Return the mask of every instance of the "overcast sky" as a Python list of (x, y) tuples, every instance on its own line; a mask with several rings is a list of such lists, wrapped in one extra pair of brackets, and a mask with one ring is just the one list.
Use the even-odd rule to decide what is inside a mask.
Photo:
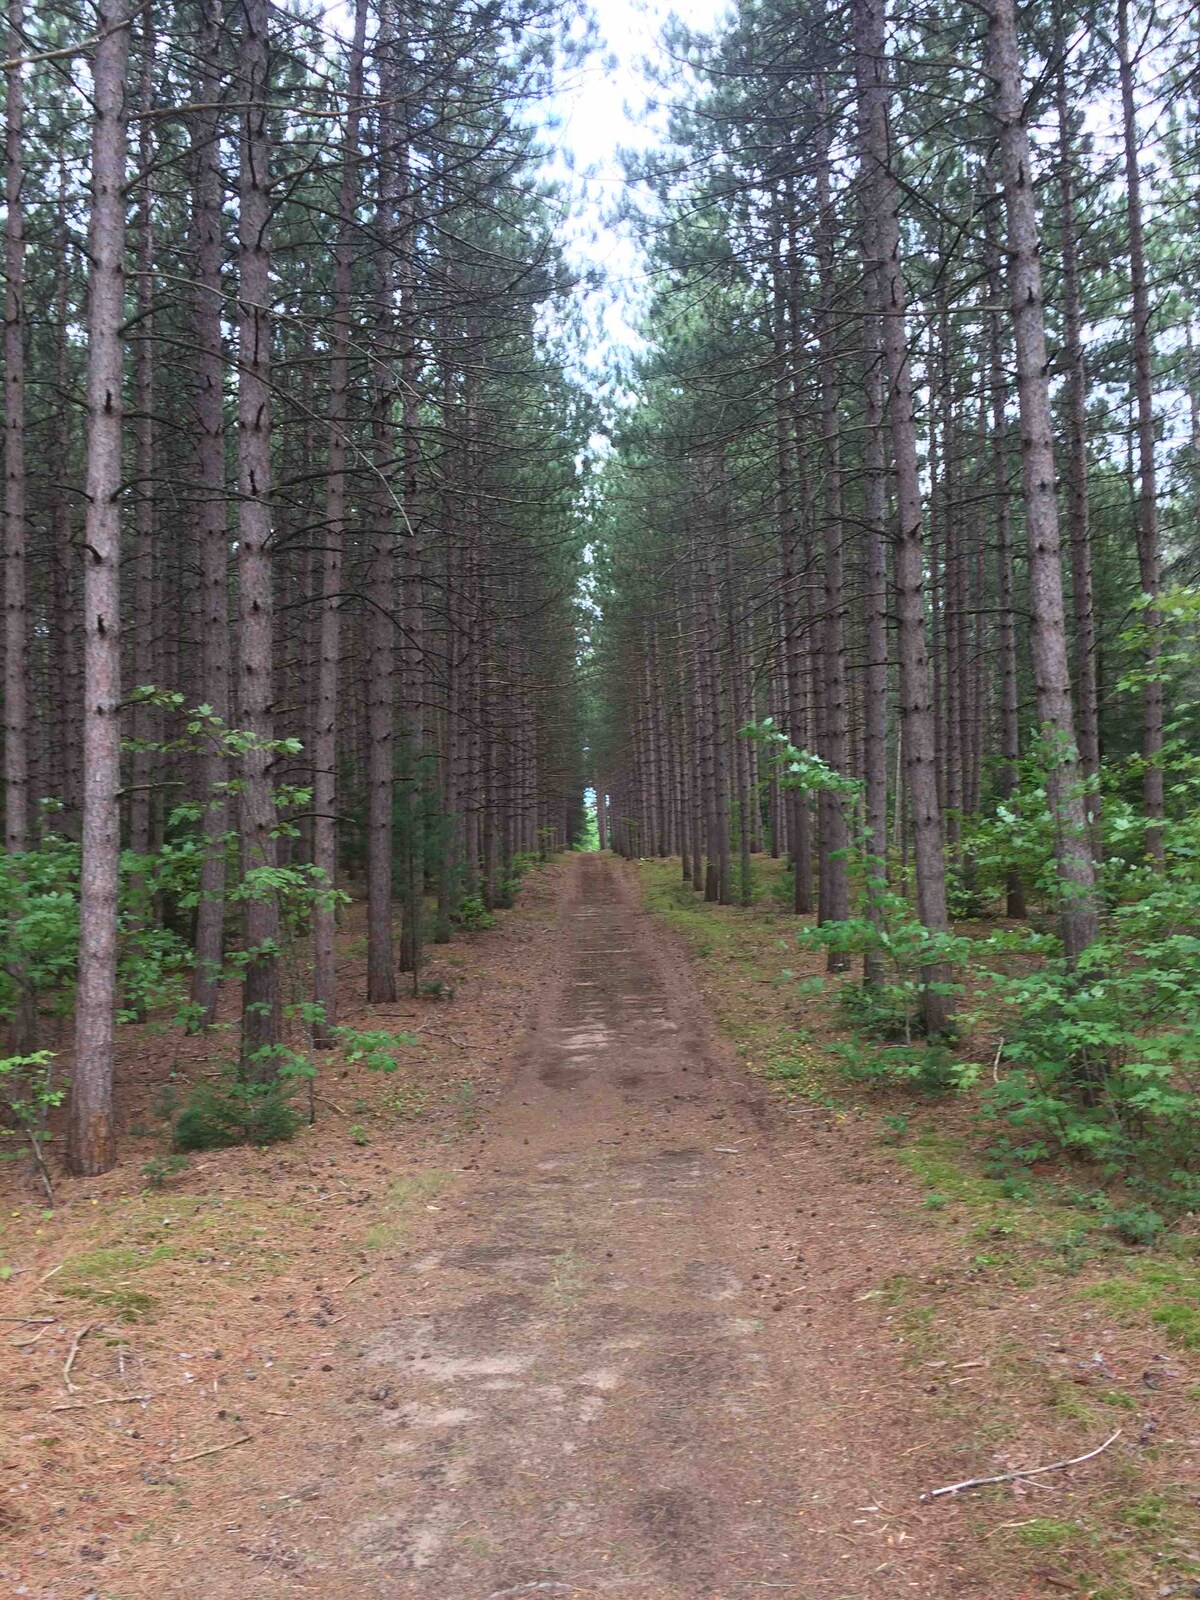
[[(628, 349), (636, 342), (632, 327), (638, 300), (645, 288), (644, 264), (631, 234), (611, 222), (611, 211), (620, 198), (624, 178), (618, 152), (623, 148), (644, 149), (660, 140), (663, 124), (661, 116), (647, 111), (647, 87), (641, 68), (646, 58), (661, 59), (660, 39), (664, 24), (674, 11), (695, 27), (708, 28), (725, 12), (727, 0), (592, 0), (602, 39), (601, 49), (568, 81), (554, 108), (563, 122), (546, 137), (561, 151), (569, 153), (574, 169), (575, 214), (562, 232), (571, 260), (580, 267), (601, 267), (606, 278), (605, 289), (585, 297), (585, 309), (593, 335), (590, 366), (597, 371), (613, 348)], [(555, 165), (559, 176), (565, 175), (565, 163)]]

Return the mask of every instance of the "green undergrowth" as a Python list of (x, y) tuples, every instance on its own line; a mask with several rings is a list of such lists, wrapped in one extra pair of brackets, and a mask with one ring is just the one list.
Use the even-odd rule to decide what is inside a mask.
[(157, 1263), (170, 1259), (176, 1253), (171, 1245), (158, 1245), (147, 1249), (124, 1246), (101, 1247), (69, 1258), (55, 1274), (55, 1293), (81, 1301), (124, 1322), (144, 1320), (152, 1317), (160, 1297), (129, 1280)]
[(794, 979), (796, 921), (779, 897), (789, 880), (785, 862), (764, 857), (754, 863), (755, 901), (749, 908), (709, 904), (681, 881), (678, 860), (647, 860), (638, 864), (647, 908), (686, 940), (713, 984), (708, 998), (717, 1021), (750, 1071), (776, 1084), (784, 1092), (827, 1103), (830, 1090), (843, 1087), (829, 1058), (800, 1017), (800, 1007), (780, 1008), (778, 998)]
[(449, 1181), (451, 1175), (445, 1171), (431, 1169), (393, 1183), (388, 1189), (385, 1200), (386, 1214), (381, 1220), (370, 1225), (364, 1233), (363, 1244), (369, 1250), (393, 1247), (403, 1237), (411, 1217), (420, 1203), (431, 1204), (434, 1198)]
[(797, 972), (796, 934), (805, 923), (786, 910), (789, 879), (783, 862), (759, 857), (754, 864), (756, 898), (749, 908), (712, 905), (681, 882), (677, 860), (647, 860), (638, 865), (645, 899), (652, 912), (683, 936), (699, 960), (712, 1010), (748, 1069), (775, 1085), (782, 1094), (826, 1107), (841, 1116), (879, 1116), (881, 1146), (919, 1182), (923, 1208), (960, 1232), (969, 1251), (964, 1270), (976, 1278), (1023, 1286), (1042, 1273), (1088, 1281), (1087, 1294), (1127, 1316), (1147, 1319), (1178, 1345), (1200, 1349), (1200, 1271), (1186, 1259), (1200, 1251), (1200, 1242), (1186, 1220), (1175, 1228), (1147, 1202), (1110, 1191), (1076, 1162), (1032, 1167), (984, 1145), (973, 1109), (983, 1090), (968, 1083), (951, 1096), (912, 1085), (907, 1092), (874, 1089), (856, 1062), (881, 1046), (854, 1029), (844, 1007), (833, 1003), (841, 979), (825, 980), (810, 957), (807, 975)]
[(1146, 1318), (1162, 1329), (1170, 1342), (1184, 1349), (1200, 1350), (1200, 1269), (1196, 1265), (1151, 1259), (1127, 1262), (1119, 1275), (1094, 1284), (1085, 1291), (1088, 1297), (1104, 1304), (1119, 1318), (1136, 1321)]
[[(966, 1477), (998, 1451), (1008, 1460), (1026, 1451), (1030, 1435), (1061, 1441), (1065, 1455), (1100, 1441), (1118, 1428), (1137, 1440), (1148, 1398), (1137, 1385), (1083, 1383), (1048, 1364), (1021, 1316), (1009, 1327), (1002, 1314), (1011, 1296), (1029, 1307), (1030, 1328), (1089, 1327), (1089, 1316), (1143, 1332), (1184, 1352), (1200, 1349), (1200, 1242), (1186, 1218), (1172, 1226), (1142, 1198), (1108, 1190), (1080, 1162), (1013, 1162), (986, 1145), (973, 1111), (987, 1085), (938, 1094), (918, 1083), (882, 1088), (854, 1066), (854, 1056), (880, 1047), (862, 1036), (809, 955), (806, 976), (797, 973), (796, 921), (769, 892), (784, 877), (779, 863), (755, 862), (764, 891), (749, 909), (711, 906), (679, 884), (677, 863), (653, 861), (640, 866), (647, 904), (696, 951), (712, 1009), (746, 1065), (791, 1098), (824, 1105), (849, 1120), (879, 1119), (879, 1153), (907, 1171), (920, 1190), (919, 1205), (942, 1240), (936, 1271), (896, 1273), (865, 1293), (897, 1340), (906, 1368), (944, 1420), (946, 1438), (962, 1440), (957, 1462)], [(1072, 1496), (1070, 1512), (1020, 1515), (1006, 1486), (981, 1491), (964, 1502), (964, 1514), (1004, 1569), (1035, 1564), (1092, 1600), (1130, 1600), (1200, 1576), (1195, 1507), (1166, 1482), (1171, 1462), (1155, 1465), (1154, 1445), (1132, 1453), (1114, 1450)]]

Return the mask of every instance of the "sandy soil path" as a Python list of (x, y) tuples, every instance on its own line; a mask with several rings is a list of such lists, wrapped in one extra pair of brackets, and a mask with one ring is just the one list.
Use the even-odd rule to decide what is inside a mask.
[(397, 1308), (358, 1338), (359, 1394), (376, 1402), (370, 1425), (338, 1438), (319, 1430), (326, 1483), (312, 1527), (291, 1527), (297, 1590), (469, 1600), (525, 1595), (623, 1595), (635, 1600), (699, 1600), (774, 1592), (814, 1599), (905, 1593), (963, 1595), (972, 1584), (931, 1546), (904, 1461), (905, 1423), (891, 1396), (902, 1391), (889, 1336), (854, 1307), (856, 1234), (871, 1227), (835, 1157), (786, 1150), (772, 1134), (774, 1111), (713, 1043), (685, 965), (648, 921), (616, 862), (582, 856), (565, 876), (557, 940), (534, 1023), (484, 1133), (476, 1168), (438, 1195), (396, 1284)]
[[(144, 1328), (86, 1327), (69, 1396), (60, 1371), (83, 1309), (60, 1295), (10, 1375), (11, 1443), (0, 1460), (0, 1589), (35, 1600), (253, 1600), (287, 1594), (331, 1600), (516, 1600), (523, 1596), (633, 1600), (870, 1600), (903, 1595), (1018, 1600), (1034, 1591), (988, 1580), (989, 1553), (961, 1503), (919, 1504), (934, 1464), (993, 1458), (897, 1332), (885, 1288), (897, 1272), (936, 1280), (944, 1248), (899, 1169), (815, 1105), (774, 1100), (716, 1038), (698, 992), (693, 963), (642, 907), (634, 873), (609, 857), (581, 855), (540, 875), (505, 928), (483, 937), (466, 994), (427, 1021), (473, 1075), (474, 1111), (405, 1124), (377, 1122), (365, 1148), (327, 1122), (286, 1150), (220, 1153), (190, 1175), (194, 1199), (103, 1190), (106, 1245), (121, 1219), (160, 1316)], [(33, 1314), (53, 1288), (63, 1242), (23, 1258)], [(365, 1025), (405, 1026), (403, 1006)], [(99, 1196), (75, 1196), (85, 1223)]]

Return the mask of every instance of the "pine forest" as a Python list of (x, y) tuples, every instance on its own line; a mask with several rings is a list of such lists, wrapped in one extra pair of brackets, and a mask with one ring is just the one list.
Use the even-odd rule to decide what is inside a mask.
[(1180, 0), (989, 0), (947, 8), (913, 0), (594, 0), (6, 0), (3, 411), (3, 855), (0, 859), (0, 1296), (15, 1369), (0, 1385), (15, 1442), (0, 1445), (0, 1578), (27, 1595), (625, 1596), (669, 1600), (753, 1593), (1129, 1599), (1200, 1591), (1200, 191), (1200, 13)]

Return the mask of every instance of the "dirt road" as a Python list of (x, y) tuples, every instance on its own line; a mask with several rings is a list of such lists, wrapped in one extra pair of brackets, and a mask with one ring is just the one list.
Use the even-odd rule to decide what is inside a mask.
[[(714, 1037), (688, 959), (642, 908), (634, 874), (609, 857), (580, 855), (539, 876), (504, 929), (485, 935), (458, 999), (423, 1022), (471, 1072), (471, 1113), (374, 1122), (368, 1140), (328, 1117), (286, 1150), (218, 1152), (187, 1174), (190, 1192), (162, 1198), (113, 1185), (74, 1195), (67, 1215), (100, 1218), (88, 1270), (128, 1273), (155, 1319), (143, 1326), (79, 1321), (59, 1239), (28, 1255), (28, 1316), (9, 1398), (12, 1448), (0, 1454), (0, 1521), (16, 1538), (0, 1551), (0, 1587), (37, 1600), (258, 1600), (285, 1593), (331, 1600), (516, 1600), (520, 1596), (646, 1600), (730, 1600), (773, 1593), (815, 1600), (911, 1595), (1014, 1600), (1019, 1589), (989, 1582), (965, 1506), (918, 1503), (931, 1470), (991, 1460), (932, 1369), (897, 1339), (885, 1288), (897, 1272), (937, 1278), (943, 1248), (901, 1170), (819, 1107), (774, 1101)], [(354, 1092), (331, 1065), (323, 1105), (345, 1116)], [(402, 1005), (368, 1013), (371, 1027), (411, 1027)]]
[(305, 1538), (304, 1566), (319, 1591), (477, 1600), (503, 1595), (623, 1595), (635, 1600), (695, 1600), (775, 1591), (816, 1600), (834, 1596), (965, 1593), (965, 1575), (934, 1558), (927, 1528), (917, 1537), (913, 1482), (897, 1475), (906, 1440), (889, 1338), (853, 1311), (855, 1235), (872, 1221), (856, 1214), (853, 1185), (828, 1157), (795, 1155), (772, 1135), (774, 1111), (714, 1046), (684, 965), (663, 943), (612, 860), (580, 856), (565, 883), (557, 944), (536, 1018), (484, 1137), (477, 1165), (426, 1210), (428, 1247), (412, 1252), (397, 1290), (415, 1309), (366, 1332), (359, 1346), (362, 1388), (384, 1407), (355, 1442), (357, 1488), (322, 1496), (321, 1538)]

